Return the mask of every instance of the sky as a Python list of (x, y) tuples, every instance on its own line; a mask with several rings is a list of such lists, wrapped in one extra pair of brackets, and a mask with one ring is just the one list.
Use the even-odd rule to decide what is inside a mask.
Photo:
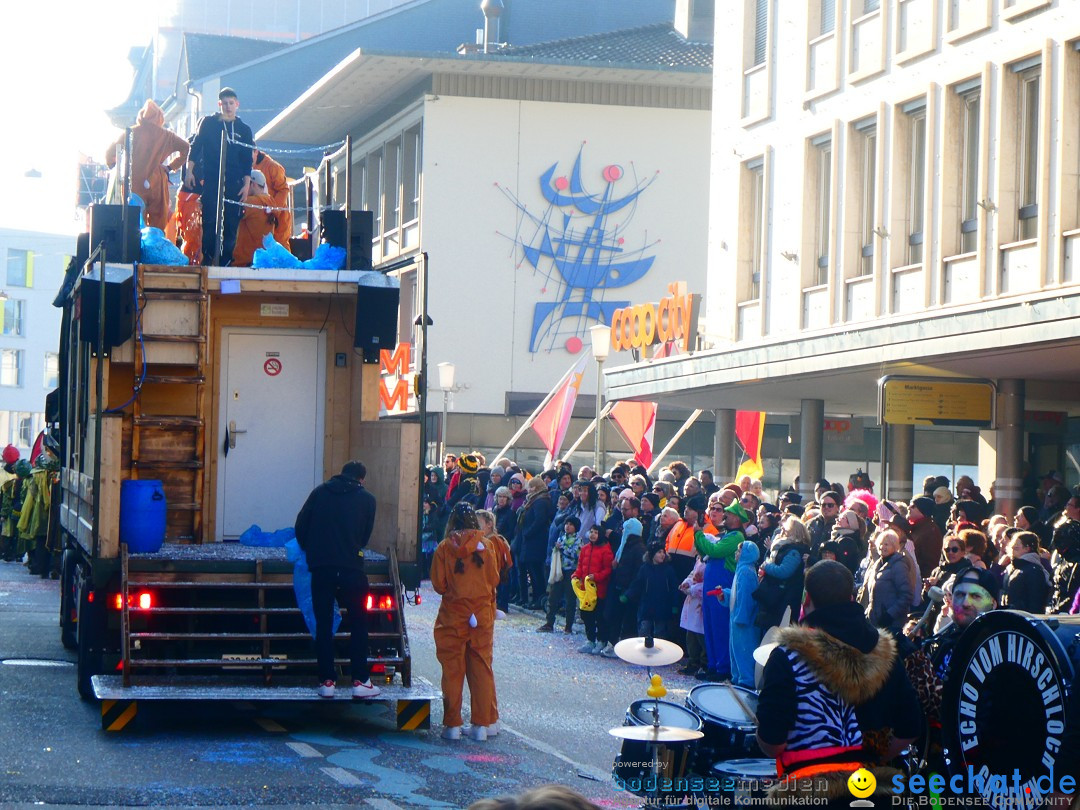
[[(3, 0), (0, 15), (0, 64), (6, 113), (0, 139), (0, 227), (75, 234), (81, 227), (73, 216), (79, 152), (102, 160), (106, 146), (121, 133), (110, 124), (104, 110), (125, 100), (133, 73), (127, 56), (132, 47), (147, 47), (156, 29), (159, 11), (164, 19), (170, 0)], [(29, 170), (41, 172), (41, 178), (26, 178)]]

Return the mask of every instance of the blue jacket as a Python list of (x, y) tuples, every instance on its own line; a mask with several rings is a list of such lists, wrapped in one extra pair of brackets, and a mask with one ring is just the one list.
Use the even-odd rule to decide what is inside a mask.
[(549, 495), (544, 493), (527, 503), (520, 512), (515, 543), (520, 539), (521, 562), (528, 564), (541, 563), (544, 559), (548, 532), (554, 511), (554, 506)]

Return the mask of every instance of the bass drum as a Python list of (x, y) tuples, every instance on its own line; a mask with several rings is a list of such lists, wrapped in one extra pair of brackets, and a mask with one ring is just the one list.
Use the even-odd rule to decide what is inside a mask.
[[(959, 637), (945, 679), (942, 702), (943, 742), (950, 775), (967, 777), (969, 765), (974, 775), (999, 776), (1012, 786), (1014, 771), (1019, 771), (1021, 790), (1031, 802), (1024, 785), (1048, 775), (1061, 750), (1068, 702), (1080, 698), (1070, 694), (1080, 663), (1080, 616), (1034, 616), (1020, 611), (996, 610), (979, 617)], [(1020, 802), (1025, 795), (1012, 797)]]

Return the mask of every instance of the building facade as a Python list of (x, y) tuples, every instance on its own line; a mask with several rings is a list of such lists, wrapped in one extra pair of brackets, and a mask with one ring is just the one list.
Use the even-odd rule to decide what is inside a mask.
[[(455, 385), (445, 438), (447, 446), (496, 452), (559, 379), (589, 351), (588, 326), (608, 322), (616, 307), (663, 298), (670, 283), (683, 280), (695, 292), (704, 284), (711, 46), (695, 48), (700, 63), (666, 68), (642, 64), (587, 64), (571, 56), (553, 56), (545, 46), (497, 55), (433, 56), (355, 52), (256, 136), (273, 141), (323, 144), (352, 135), (352, 206), (376, 212), (372, 255), (376, 266), (425, 252), (429, 260), (429, 407), (434, 412), (440, 403), (435, 366), (442, 361), (456, 365)], [(419, 304), (414, 270), (401, 273), (400, 341), (411, 342)], [(634, 32), (634, 42), (663, 42), (677, 51), (686, 47), (669, 23)], [(536, 469), (545, 453), (529, 432), (519, 444), (518, 459)], [(596, 364), (589, 358), (581, 390), (582, 416), (593, 407)], [(584, 417), (571, 423), (566, 444), (589, 422)], [(344, 189), (344, 165), (335, 163), (335, 189)], [(607, 443), (620, 458), (627, 454), (610, 430)], [(698, 451), (711, 453), (711, 435)]]
[(2, 314), (0, 318), (0, 443), (15, 445), (24, 456), (28, 454), (38, 433), (44, 428), (45, 397), (58, 386), (59, 358), (60, 310), (51, 305), (60, 287), (75, 241), (74, 237), (11, 229), (0, 229), (0, 256), (4, 257), (4, 270), (0, 282)]
[(887, 374), (988, 378), (998, 385), (996, 430), (896, 430), (890, 454), (890, 494), (910, 496), (915, 469), (939, 464), (978, 469), (984, 491), (996, 477), (999, 498), (1014, 503), (1025, 470), (1062, 473), (1070, 485), (1080, 481), (1072, 450), (1080, 436), (1073, 418), (1079, 357), (1074, 336), (1080, 304), (1080, 206), (1080, 32), (1075, 3), (1047, 0), (743, 0), (716, 31), (710, 197), (710, 229), (706, 351), (696, 357), (615, 369), (607, 373), (613, 396), (639, 398), (663, 395), (696, 407), (765, 410), (794, 437), (804, 491), (827, 469), (821, 450), (824, 422), (846, 419), (865, 424), (864, 448), (851, 461), (877, 462), (877, 379)]

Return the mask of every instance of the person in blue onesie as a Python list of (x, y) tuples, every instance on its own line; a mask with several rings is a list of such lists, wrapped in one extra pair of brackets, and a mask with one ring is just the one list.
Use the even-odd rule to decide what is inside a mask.
[(730, 609), (730, 644), (731, 678), (733, 684), (749, 689), (755, 689), (755, 664), (753, 653), (760, 643), (763, 630), (756, 626), (757, 602), (753, 597), (759, 582), (756, 569), (759, 553), (757, 545), (751, 541), (742, 542), (736, 552), (736, 568), (733, 587), (723, 589), (724, 601)]

